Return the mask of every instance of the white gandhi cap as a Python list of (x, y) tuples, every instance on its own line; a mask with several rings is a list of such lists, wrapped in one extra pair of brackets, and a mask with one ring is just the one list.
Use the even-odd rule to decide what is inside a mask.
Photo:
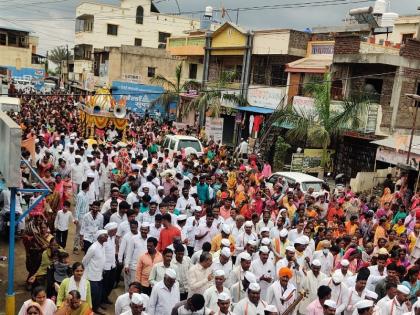
[(410, 294), (410, 289), (404, 285), (397, 285), (397, 291), (398, 291), (404, 294)]
[(176, 279), (176, 271), (174, 269), (170, 268), (168, 268), (165, 272), (165, 276), (167, 276), (171, 278), (172, 279)]
[(230, 301), (231, 298), (229, 294), (225, 292), (223, 292), (218, 295), (218, 300), (221, 301)]
[(336, 302), (332, 300), (327, 300), (324, 302), (324, 306), (328, 306), (330, 308), (336, 309), (337, 307)]
[(134, 293), (132, 294), (131, 303), (132, 303), (136, 305), (143, 305), (144, 302), (142, 296), (138, 293)]

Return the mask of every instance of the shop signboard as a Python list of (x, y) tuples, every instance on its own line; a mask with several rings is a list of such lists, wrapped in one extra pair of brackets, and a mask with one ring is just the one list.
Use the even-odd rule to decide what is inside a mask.
[(287, 89), (286, 87), (275, 88), (269, 87), (264, 86), (250, 85), (248, 92), (248, 102), (251, 106), (264, 107), (262, 108), (276, 109), (280, 106), (282, 106), (284, 102)]
[(215, 142), (219, 142), (219, 140), (221, 144), (223, 137), (223, 125), (224, 119), (222, 118), (217, 118), (207, 117), (206, 120), (206, 124), (205, 128), (206, 134), (208, 139), (212, 138)]

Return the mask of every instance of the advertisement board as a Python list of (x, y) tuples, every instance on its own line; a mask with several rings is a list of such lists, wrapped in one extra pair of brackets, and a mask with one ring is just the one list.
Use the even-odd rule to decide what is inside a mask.
[(223, 123), (224, 119), (222, 118), (213, 118), (210, 117), (206, 118), (206, 123), (205, 128), (206, 134), (208, 139), (213, 138), (214, 142), (219, 142), (219, 140), (221, 144), (223, 137)]
[[(160, 97), (165, 90), (160, 86), (146, 85), (132, 82), (112, 81), (112, 93), (115, 99), (118, 100), (125, 97), (127, 109), (138, 114), (143, 115), (147, 112), (149, 114), (153, 117), (160, 118), (158, 117), (164, 118), (166, 114), (165, 109), (160, 103), (152, 107), (151, 108), (151, 103)], [(170, 111), (171, 113), (169, 119), (175, 119), (173, 113), (176, 106), (176, 102), (170, 104)]]
[(254, 85), (250, 85), (248, 93), (248, 101), (250, 105), (260, 107), (272, 109), (276, 109), (279, 105), (283, 105), (284, 100), (284, 96), (286, 95), (287, 88), (285, 87), (279, 88), (275, 88), (261, 87)]
[(10, 66), (5, 67), (9, 70), (10, 76), (12, 78), (15, 80), (19, 80), (30, 81), (30, 83), (36, 90), (40, 90), (44, 87), (45, 69), (23, 68), (17, 69), (16, 67)]

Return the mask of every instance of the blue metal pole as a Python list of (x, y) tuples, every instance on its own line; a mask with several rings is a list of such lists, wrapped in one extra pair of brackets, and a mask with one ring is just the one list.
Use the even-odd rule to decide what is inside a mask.
[[(35, 201), (32, 205), (28, 207), (28, 209), (23, 212), (19, 217), (16, 223), (17, 224), (19, 224), (38, 204), (39, 203), (47, 196), (50, 191), (45, 189), (40, 189), (34, 190), (36, 189), (29, 189), (32, 190), (34, 192), (40, 192), (42, 193)], [(20, 192), (29, 192), (25, 189), (19, 189)]]
[(10, 188), (11, 193), (10, 200), (10, 215), (9, 238), (9, 252), (8, 275), (8, 283), (6, 301), (6, 315), (15, 315), (15, 304), (14, 281), (14, 272), (15, 252), (14, 254), (15, 248), (15, 224), (16, 202), (16, 188)]

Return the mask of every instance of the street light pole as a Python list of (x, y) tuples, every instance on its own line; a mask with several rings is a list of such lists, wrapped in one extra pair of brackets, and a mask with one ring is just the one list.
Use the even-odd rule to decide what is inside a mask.
[(414, 94), (406, 94), (407, 97), (413, 99), (414, 101), (415, 108), (415, 112), (411, 132), (410, 140), (407, 155), (406, 163), (408, 166), (410, 157), (413, 140), (416, 128), (416, 123), (418, 111), (418, 103), (420, 100), (420, 95)]

